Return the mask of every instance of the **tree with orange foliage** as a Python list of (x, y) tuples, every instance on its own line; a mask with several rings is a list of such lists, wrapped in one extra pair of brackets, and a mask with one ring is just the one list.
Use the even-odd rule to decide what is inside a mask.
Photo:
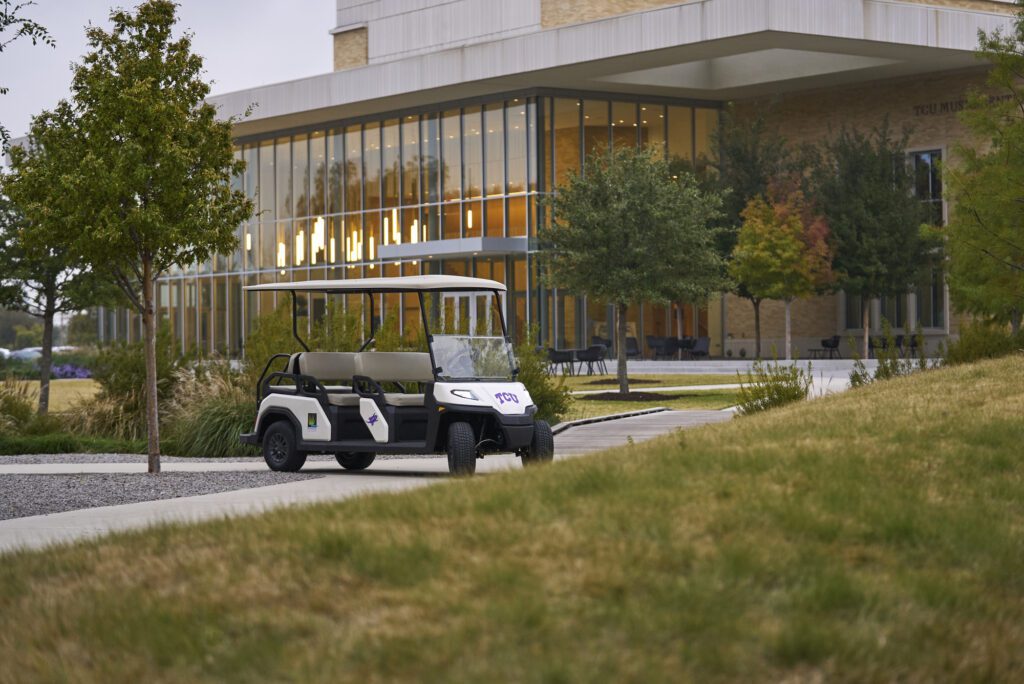
[(801, 192), (797, 190), (786, 193), (781, 199), (766, 200), (759, 195), (750, 201), (742, 213), (743, 221), (729, 267), (731, 277), (746, 284), (752, 295), (759, 298), (782, 300), (785, 305), (785, 359), (791, 359), (791, 304), (794, 299), (808, 297), (822, 290), (832, 283), (832, 253), (828, 241), (828, 226), (823, 218), (815, 214)]

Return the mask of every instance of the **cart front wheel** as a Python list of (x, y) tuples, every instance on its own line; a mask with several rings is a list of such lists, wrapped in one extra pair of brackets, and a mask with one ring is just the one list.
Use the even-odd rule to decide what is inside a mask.
[(549, 425), (546, 421), (538, 420), (534, 424), (534, 431), (530, 446), (522, 453), (522, 463), (527, 466), (553, 461), (554, 451), (553, 435)]
[(450, 474), (459, 475), (471, 475), (475, 473), (476, 463), (476, 440), (471, 424), (464, 422), (454, 422), (448, 427), (447, 442), (447, 455)]
[(340, 465), (347, 470), (359, 471), (367, 468), (375, 461), (375, 454), (367, 452), (360, 452), (358, 453), (339, 453), (335, 454), (335, 458)]
[(285, 420), (279, 420), (271, 425), (266, 431), (263, 438), (263, 452), (265, 460), (271, 470), (283, 472), (296, 472), (305, 464), (306, 454), (297, 450), (295, 435), (291, 425)]

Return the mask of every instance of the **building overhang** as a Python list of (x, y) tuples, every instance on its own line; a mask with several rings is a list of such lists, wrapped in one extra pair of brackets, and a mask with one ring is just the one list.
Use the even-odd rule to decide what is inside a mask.
[(499, 257), (514, 254), (524, 255), (528, 248), (528, 237), (493, 238), (485, 237), (445, 239), (418, 243), (408, 243), (397, 245), (383, 245), (378, 248), (380, 259), (384, 261), (413, 260), (422, 260), (482, 257)]
[[(239, 137), (503, 93), (541, 89), (587, 90), (716, 101), (721, 101), (979, 66), (975, 53), (978, 31), (1009, 30), (1013, 18), (1005, 13), (974, 11), (891, 0), (701, 0), (452, 49), (211, 97), (223, 116), (239, 118), (234, 131)], [(243, 118), (245, 111), (255, 104), (252, 114)]]

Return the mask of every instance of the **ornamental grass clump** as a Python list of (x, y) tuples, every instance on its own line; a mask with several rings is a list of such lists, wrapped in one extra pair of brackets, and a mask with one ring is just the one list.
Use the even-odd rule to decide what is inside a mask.
[(214, 457), (249, 456), (257, 455), (258, 451), (253, 447), (242, 445), (239, 440), (240, 433), (252, 431), (256, 413), (255, 397), (252, 389), (242, 385), (243, 377), (225, 364), (212, 364), (191, 369), (180, 369), (176, 372), (174, 393), (163, 407), (163, 432), (166, 452), (179, 456)]
[(8, 375), (0, 384), (0, 434), (11, 434), (19, 431), (32, 420), (35, 411), (34, 406), (35, 394), (29, 385)]
[(754, 362), (749, 375), (750, 381), (746, 383), (741, 375), (737, 374), (740, 383), (738, 412), (742, 415), (747, 415), (805, 400), (809, 394), (812, 378), (810, 365), (806, 371), (795, 365), (782, 365), (777, 359), (770, 363), (759, 360)]

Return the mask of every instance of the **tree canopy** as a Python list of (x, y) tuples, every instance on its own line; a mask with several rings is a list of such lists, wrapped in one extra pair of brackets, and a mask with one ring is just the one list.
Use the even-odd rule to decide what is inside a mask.
[(951, 297), (958, 309), (983, 316), (997, 322), (1010, 323), (1015, 331), (1019, 330), (1024, 307), (1024, 206), (1024, 94), (1019, 79), (1024, 70), (1024, 14), (1019, 13), (1013, 31), (1007, 35), (998, 32), (982, 36), (979, 54), (994, 65), (987, 77), (988, 92), (973, 92), (960, 118), (985, 146), (981, 148), (963, 142), (955, 147), (960, 164), (942, 168), (953, 198), (949, 224), (945, 232)]
[(215, 253), (227, 253), (236, 246), (236, 227), (251, 216), (254, 207), (241, 190), (231, 188), (231, 178), (244, 170), (244, 162), (234, 158), (231, 131), (233, 120), (217, 120), (215, 108), (204, 100), (211, 90), (203, 77), (203, 58), (191, 52), (191, 35), (173, 36), (176, 7), (170, 0), (147, 0), (133, 11), (112, 11), (110, 31), (91, 25), (86, 32), (90, 51), (74, 69), (71, 101), (61, 103), (73, 124), (62, 128), (64, 173), (59, 188), (66, 198), (62, 208), (81, 233), (83, 259), (112, 280), (143, 318), (147, 364), (147, 416), (151, 473), (160, 470), (155, 357), (155, 280), (169, 268), (205, 261)]
[[(921, 228), (927, 217), (926, 209), (913, 193), (913, 173), (906, 161), (906, 132), (896, 138), (886, 122), (867, 133), (846, 126), (823, 143), (811, 179), (817, 209), (825, 218), (830, 231), (837, 285), (848, 293), (862, 297), (863, 319), (867, 322), (867, 302), (874, 297), (898, 296), (908, 291), (917, 280), (936, 244)], [(868, 327), (864, 325), (864, 355), (867, 356)]]
[(554, 221), (540, 236), (551, 247), (546, 256), (550, 279), (558, 286), (589, 297), (618, 305), (620, 326), (618, 343), (620, 390), (629, 391), (625, 379), (625, 314), (628, 306), (644, 302), (697, 301), (727, 287), (723, 261), (714, 244), (718, 231), (712, 224), (718, 219), (722, 202), (720, 194), (702, 189), (693, 174), (685, 171), (672, 172), (667, 162), (648, 149), (621, 148), (590, 157), (582, 173), (572, 173), (550, 201)]
[[(23, 14), (25, 10), (36, 3), (29, 0), (24, 1), (0, 0), (0, 53), (4, 52), (11, 44), (19, 40), (28, 39), (33, 45), (42, 43), (54, 48), (55, 42), (46, 28)], [(9, 139), (9, 132), (4, 126), (0, 124), (0, 148), (6, 150)], [(0, 95), (6, 95), (10, 89), (0, 83)]]
[(750, 201), (742, 214), (744, 220), (729, 266), (729, 273), (735, 280), (744, 282), (752, 296), (757, 298), (783, 300), (786, 304), (786, 358), (791, 358), (790, 303), (793, 299), (807, 297), (831, 284), (832, 278), (831, 266), (832, 256), (828, 241), (828, 230), (823, 218), (813, 215), (801, 191), (794, 191), (779, 200), (766, 200), (758, 196)]
[(66, 172), (60, 147), (64, 143), (63, 132), (73, 122), (59, 118), (70, 114), (66, 106), (53, 113), (48, 112), (34, 119), (28, 145), (14, 147), (10, 153), (12, 172), (0, 178), (0, 263), (4, 264), (0, 277), (0, 305), (26, 312), (43, 320), (42, 355), (40, 361), (39, 413), (44, 415), (48, 412), (50, 371), (55, 316), (74, 312), (113, 298), (113, 292), (102, 275), (81, 258), (80, 232), (66, 212), (65, 199), (60, 192), (61, 178)]

